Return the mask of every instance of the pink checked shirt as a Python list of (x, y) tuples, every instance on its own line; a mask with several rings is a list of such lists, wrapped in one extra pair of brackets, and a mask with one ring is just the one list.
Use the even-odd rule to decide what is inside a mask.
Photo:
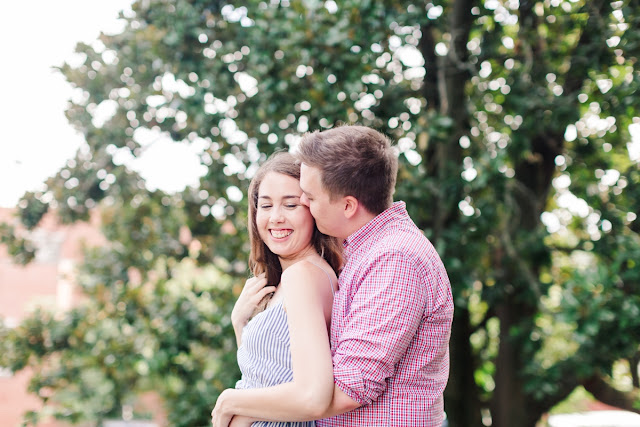
[(390, 426), (441, 426), (444, 420), (443, 395), (449, 372), (449, 353), (448, 346), (453, 315), (453, 301), (448, 276), (439, 256), (432, 245), (408, 216), (404, 202), (397, 202), (344, 241), (347, 263), (339, 278), (339, 291), (335, 295), (332, 316), (331, 337), (335, 382), (346, 394), (364, 406), (350, 412), (327, 419), (317, 421), (317, 426)]

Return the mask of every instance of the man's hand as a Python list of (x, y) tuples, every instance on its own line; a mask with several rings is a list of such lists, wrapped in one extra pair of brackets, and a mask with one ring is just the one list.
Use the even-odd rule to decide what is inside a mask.
[(251, 426), (256, 420), (250, 419), (252, 418), (237, 415), (232, 418), (230, 425), (228, 426), (231, 427), (251, 427)]

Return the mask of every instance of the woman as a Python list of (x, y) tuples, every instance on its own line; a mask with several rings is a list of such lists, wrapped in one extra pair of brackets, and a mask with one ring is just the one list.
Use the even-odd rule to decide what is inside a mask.
[[(301, 203), (300, 166), (289, 153), (276, 153), (258, 170), (249, 187), (249, 231), (251, 243), (250, 267), (255, 277), (248, 280), (232, 312), (232, 320), (238, 344), (238, 362), (242, 372), (242, 378), (233, 389), (225, 390), (220, 396), (212, 413), (213, 426), (226, 426), (232, 417), (232, 426), (250, 425), (253, 420), (287, 420), (287, 412), (295, 408), (302, 418), (311, 420), (319, 417), (330, 404), (334, 388), (332, 365), (328, 334), (334, 292), (337, 288), (337, 273), (341, 263), (341, 246), (336, 240), (319, 232), (308, 208)], [(254, 423), (253, 427), (290, 426), (314, 426), (315, 422), (272, 422), (263, 421)], [(269, 394), (261, 393), (259, 388), (271, 387)]]

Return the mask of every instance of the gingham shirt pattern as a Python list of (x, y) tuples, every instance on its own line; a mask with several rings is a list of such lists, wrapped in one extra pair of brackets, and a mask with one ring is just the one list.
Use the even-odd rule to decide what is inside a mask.
[(350, 412), (317, 422), (318, 427), (335, 426), (439, 426), (444, 422), (443, 392), (447, 382), (449, 370), (449, 351), (448, 346), (453, 315), (453, 300), (448, 276), (440, 258), (431, 244), (409, 217), (404, 202), (397, 202), (344, 241), (346, 264), (339, 278), (339, 290), (335, 295), (332, 315), (331, 338), (335, 382), (340, 389), (363, 406)]

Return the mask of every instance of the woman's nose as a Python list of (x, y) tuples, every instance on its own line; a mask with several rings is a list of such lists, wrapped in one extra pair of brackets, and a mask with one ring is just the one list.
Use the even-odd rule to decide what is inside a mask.
[(280, 207), (276, 207), (274, 206), (271, 211), (270, 220), (270, 221), (274, 223), (281, 222), (283, 219), (282, 209)]

